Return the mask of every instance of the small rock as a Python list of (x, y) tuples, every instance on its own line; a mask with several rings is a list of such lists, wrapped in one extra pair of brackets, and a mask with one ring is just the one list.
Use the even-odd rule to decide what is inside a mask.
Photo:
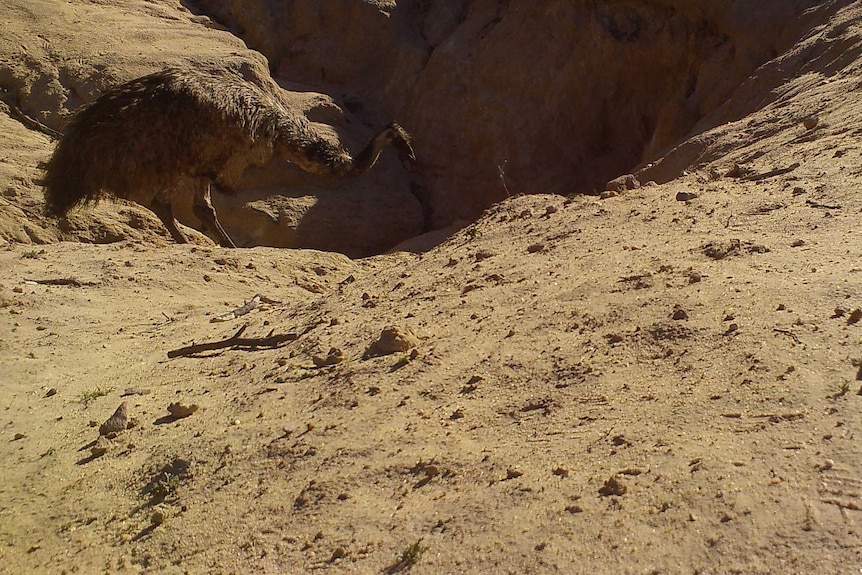
[(777, 306), (777, 311), (785, 311), (786, 309), (786, 305), (782, 303)]
[(629, 190), (637, 189), (641, 187), (641, 184), (635, 176), (631, 174), (626, 174), (613, 179), (608, 182), (605, 187), (605, 191), (618, 192)]
[(700, 193), (688, 191), (681, 191), (676, 194), (675, 200), (683, 202), (688, 201), (698, 198)]
[(819, 116), (813, 115), (808, 117), (803, 120), (803, 125), (807, 130), (811, 130), (815, 128), (819, 123)]
[(167, 518), (165, 513), (162, 509), (157, 509), (153, 511), (153, 512), (150, 518), (151, 524), (154, 526), (158, 526), (163, 524)]
[(513, 468), (508, 468), (507, 471), (506, 480), (509, 480), (518, 478), (522, 476), (523, 472), (520, 471)]
[(167, 409), (173, 419), (179, 419), (187, 417), (191, 415), (199, 409), (199, 405), (195, 404), (188, 406), (178, 402), (175, 402), (168, 405)]
[(51, 397), (57, 394), (58, 392), (59, 391), (55, 388), (50, 388), (46, 393), (45, 397)]
[(680, 307), (676, 307), (672, 315), (672, 320), (687, 320), (688, 318), (687, 312)]
[(599, 494), (603, 496), (621, 496), (625, 494), (628, 488), (620, 481), (616, 475), (615, 476), (610, 477), (599, 490)]
[(103, 436), (100, 436), (93, 445), (90, 450), (93, 457), (100, 457), (106, 453), (112, 446), (110, 441)]
[(319, 368), (335, 365), (343, 361), (344, 357), (342, 350), (332, 347), (326, 356), (314, 355), (312, 359), (315, 366)]
[(606, 190), (601, 193), (599, 197), (601, 198), (599, 199), (607, 199), (615, 197), (620, 194), (617, 193), (619, 192)]
[(834, 465), (834, 461), (831, 459), (825, 459), (821, 464), (817, 465), (817, 469), (822, 472), (827, 471), (833, 469)]
[(333, 562), (346, 556), (348, 552), (342, 547), (337, 547), (333, 552), (329, 562)]
[(393, 326), (387, 326), (382, 331), (380, 337), (365, 351), (364, 358), (387, 355), (394, 353), (407, 351), (417, 346), (418, 342), (413, 334), (405, 328), (401, 328)]
[(702, 282), (702, 276), (699, 272), (691, 271), (688, 276), (689, 282), (690, 284)]
[(545, 245), (542, 243), (535, 243), (528, 246), (527, 251), (529, 253), (537, 253), (542, 251), (545, 249)]
[(848, 324), (854, 324), (862, 320), (862, 309), (857, 308), (851, 311), (847, 321)]
[(126, 402), (122, 402), (112, 416), (99, 427), (99, 432), (102, 437), (110, 434), (115, 434), (127, 429), (128, 421), (128, 414)]
[(14, 442), (15, 441), (20, 440), (26, 437), (26, 435), (22, 433), (15, 433), (13, 437)]
[(737, 323), (733, 323), (728, 326), (728, 327), (724, 335), (729, 335), (737, 331), (738, 331), (739, 327)]
[(800, 247), (805, 245), (805, 241), (801, 239), (796, 239), (798, 240), (794, 240), (791, 244), (791, 247)]

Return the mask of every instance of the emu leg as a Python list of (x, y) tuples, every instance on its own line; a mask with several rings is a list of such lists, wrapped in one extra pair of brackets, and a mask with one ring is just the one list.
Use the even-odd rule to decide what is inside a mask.
[(220, 244), (224, 247), (235, 248), (237, 247), (225, 231), (218, 220), (215, 209), (212, 205), (211, 200), (210, 186), (207, 185), (203, 194), (196, 192), (193, 207), (193, 212), (207, 229), (217, 234), (220, 239)]
[(168, 202), (161, 202), (154, 199), (149, 206), (150, 210), (158, 216), (177, 243), (181, 244), (188, 243), (188, 239), (178, 228), (175, 221), (172, 210), (172, 205)]

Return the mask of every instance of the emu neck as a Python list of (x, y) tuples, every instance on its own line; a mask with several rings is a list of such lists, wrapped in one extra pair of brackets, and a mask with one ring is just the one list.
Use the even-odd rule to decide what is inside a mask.
[(355, 157), (353, 162), (352, 173), (356, 175), (361, 174), (371, 168), (377, 161), (381, 152), (388, 144), (385, 139), (385, 134), (382, 132), (374, 136), (365, 148)]

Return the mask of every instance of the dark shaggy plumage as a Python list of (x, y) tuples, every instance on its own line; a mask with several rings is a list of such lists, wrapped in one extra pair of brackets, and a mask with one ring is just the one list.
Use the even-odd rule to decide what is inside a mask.
[(317, 134), (302, 115), (287, 109), (272, 89), (264, 89), (226, 71), (206, 71), (171, 68), (127, 82), (107, 92), (75, 114), (66, 127), (47, 168), (44, 184), (47, 213), (61, 216), (79, 204), (94, 203), (107, 194), (138, 202), (158, 215), (178, 243), (187, 241), (173, 219), (173, 198), (194, 194), (194, 211), (206, 229), (218, 235), (222, 245), (234, 246), (222, 228), (210, 201), (210, 184), (226, 192), (248, 165), (262, 165), (277, 155), (312, 173), (345, 176), (356, 175), (372, 167), (384, 147), (391, 145), (413, 158), (408, 135), (394, 122), (379, 132), (355, 159), (342, 147), (332, 145)]

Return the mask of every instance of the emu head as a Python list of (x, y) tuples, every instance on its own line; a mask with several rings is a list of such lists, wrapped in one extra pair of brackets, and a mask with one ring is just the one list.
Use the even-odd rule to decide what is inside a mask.
[(416, 160), (415, 154), (410, 143), (411, 138), (407, 132), (396, 122), (392, 122), (383, 130), (381, 134), (387, 144), (392, 146), (407, 157), (412, 161)]

